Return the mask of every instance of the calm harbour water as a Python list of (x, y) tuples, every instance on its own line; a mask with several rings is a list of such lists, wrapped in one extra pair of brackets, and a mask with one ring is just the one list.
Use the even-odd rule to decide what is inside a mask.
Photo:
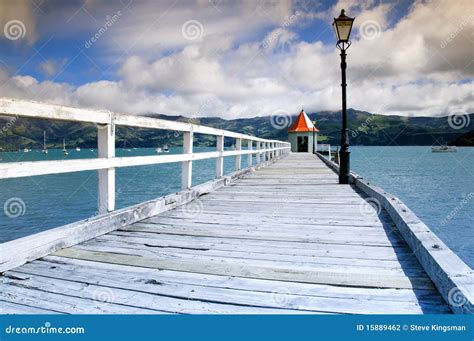
[[(458, 153), (432, 153), (429, 147), (359, 147), (352, 147), (351, 162), (352, 170), (367, 179), (372, 183), (399, 197), (451, 248), (472, 267), (474, 267), (474, 148), (458, 148)], [(20, 217), (8, 217), (4, 209), (0, 209), (0, 242), (6, 241), (83, 219), (95, 215), (97, 208), (97, 171), (83, 172), (4, 180), (0, 180), (0, 203), (2, 207), (10, 198), (19, 198), (24, 204)], [(180, 190), (180, 177), (181, 165), (177, 163), (169, 164), (132, 167), (117, 169), (116, 190), (117, 209), (135, 204)], [(86, 158), (96, 157), (96, 150), (83, 149), (79, 153), (72, 149), (66, 158), (60, 150), (51, 150), (46, 156), (38, 151), (7, 153), (0, 153), (1, 162)], [(195, 161), (193, 165), (193, 185), (214, 179), (215, 159)], [(117, 156), (154, 155), (154, 149), (117, 149)], [(225, 159), (225, 173), (231, 173), (234, 163), (234, 157), (229, 157)], [(172, 148), (170, 153), (180, 153), (182, 148)], [(209, 148), (197, 147), (195, 152), (211, 150)], [(243, 157), (243, 167), (247, 157)]]

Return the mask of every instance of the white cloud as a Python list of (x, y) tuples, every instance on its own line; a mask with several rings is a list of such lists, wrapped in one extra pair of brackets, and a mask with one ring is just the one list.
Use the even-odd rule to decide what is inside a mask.
[[(50, 82), (41, 82), (29, 76), (10, 77), (0, 72), (3, 85), (2, 94), (132, 113), (156, 112), (168, 114), (215, 116), (230, 118), (270, 114), (279, 109), (295, 112), (303, 105), (307, 111), (336, 110), (340, 109), (340, 74), (338, 53), (333, 44), (327, 45), (320, 41), (310, 42), (300, 41), (296, 31), (299, 25), (306, 25), (305, 18), (322, 17), (322, 12), (303, 13), (294, 24), (284, 25), (295, 9), (289, 1), (271, 1), (267, 6), (260, 2), (244, 1), (240, 3), (217, 1), (210, 5), (208, 1), (197, 1), (194, 9), (189, 6), (173, 7), (165, 14), (165, 5), (149, 5), (145, 2), (137, 2), (103, 38), (108, 44), (109, 50), (130, 48), (118, 72), (118, 81), (103, 80), (92, 82), (77, 87)], [(343, 0), (325, 12), (325, 17), (337, 16), (340, 8), (345, 5), (348, 14), (356, 16), (353, 44), (348, 51), (348, 106), (359, 109), (384, 114), (417, 115), (437, 116), (456, 111), (474, 111), (472, 86), (473, 64), (472, 40), (473, 21), (464, 10), (467, 4), (436, 1), (414, 3), (406, 16), (394, 24), (390, 24), (391, 6), (370, 1), (363, 2)], [(182, 36), (181, 25), (190, 19), (201, 20), (204, 29), (202, 38), (191, 41)], [(375, 22), (380, 29), (374, 37), (364, 36), (361, 31), (365, 22)], [(52, 73), (55, 68), (44, 65), (44, 71)], [(154, 25), (157, 15), (164, 16)], [(441, 46), (449, 36), (449, 42)], [(103, 10), (113, 12), (109, 7)]]
[(63, 69), (67, 61), (67, 59), (56, 60), (52, 59), (48, 59), (40, 63), (38, 67), (41, 72), (47, 77), (50, 77), (55, 75)]

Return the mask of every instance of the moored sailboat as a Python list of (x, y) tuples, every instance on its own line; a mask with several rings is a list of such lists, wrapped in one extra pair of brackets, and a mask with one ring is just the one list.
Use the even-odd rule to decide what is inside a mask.
[(43, 146), (42, 153), (44, 154), (48, 154), (48, 150), (46, 146), (46, 133), (44, 130), (43, 142)]

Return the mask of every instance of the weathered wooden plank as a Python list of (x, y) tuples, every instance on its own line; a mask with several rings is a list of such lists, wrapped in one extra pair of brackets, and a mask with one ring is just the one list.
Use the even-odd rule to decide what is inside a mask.
[(319, 256), (310, 256), (294, 254), (285, 254), (257, 252), (250, 251), (207, 249), (204, 248), (168, 247), (147, 246), (141, 243), (131, 243), (125, 238), (119, 241), (95, 239), (76, 245), (76, 248), (90, 249), (96, 251), (113, 252), (114, 248), (127, 249), (134, 249), (145, 254), (148, 253), (165, 257), (178, 257), (182, 255), (201, 255), (241, 259), (254, 259), (284, 261), (294, 261), (304, 263), (317, 263), (324, 264), (365, 266), (373, 268), (393, 268), (414, 269), (422, 269), (416, 259), (362, 259), (351, 257), (343, 257)]
[(126, 239), (128, 243), (136, 243), (147, 247), (168, 248), (209, 249), (227, 251), (235, 251), (289, 255), (299, 255), (313, 257), (322, 256), (340, 258), (352, 257), (359, 259), (402, 260), (413, 259), (413, 255), (407, 248), (395, 247), (372, 247), (357, 245), (305, 243), (273, 242), (258, 240), (220, 240), (216, 238), (200, 237), (199, 238), (193, 237), (165, 235), (157, 235), (151, 236), (141, 233), (127, 233), (115, 232), (95, 238), (99, 240), (109, 241), (107, 240), (120, 241)]
[(88, 243), (74, 246), (73, 248), (77, 249), (122, 254), (127, 254), (160, 259), (184, 259), (201, 260), (210, 263), (264, 266), (287, 267), (291, 267), (295, 269), (310, 269), (316, 271), (320, 270), (325, 271), (329, 270), (346, 271), (350, 272), (355, 271), (359, 272), (378, 271), (381, 273), (398, 274), (405, 274), (409, 276), (417, 276), (422, 277), (427, 275), (417, 263), (411, 263), (411, 267), (403, 261), (403, 266), (398, 262), (388, 262), (368, 260), (352, 260), (352, 264), (350, 259), (328, 258), (319, 257), (319, 258), (284, 257), (275, 255), (262, 255), (251, 253), (243, 253), (233, 254), (230, 252), (210, 252), (195, 250), (183, 250), (177, 249), (166, 252), (152, 248), (147, 248), (139, 247), (135, 244), (119, 244), (103, 243), (95, 244)]
[[(362, 221), (354, 219), (345, 219), (343, 220), (335, 218), (323, 217), (302, 218), (296, 217), (291, 218), (287, 216), (283, 216), (275, 214), (266, 214), (259, 217), (249, 216), (241, 216), (237, 219), (233, 216), (223, 215), (217, 220), (218, 215), (214, 214), (209, 214), (201, 212), (189, 219), (193, 222), (207, 223), (211, 222), (213, 223), (217, 222), (224, 224), (246, 224), (250, 226), (257, 224), (275, 224), (275, 219), (279, 219), (277, 221), (279, 226), (291, 225), (286, 228), (290, 228), (295, 225), (302, 226), (329, 226), (352, 227), (383, 228), (384, 224), (380, 220), (375, 218)], [(163, 214), (155, 221), (161, 221), (161, 219), (177, 222), (182, 221), (184, 218), (183, 214)], [(386, 227), (391, 230), (392, 223)]]
[[(28, 275), (17, 272), (8, 272), (7, 275), (22, 275), (24, 279), (7, 278), (4, 282), (12, 286), (17, 286), (42, 292), (51, 299), (50, 304), (55, 302), (56, 297), (64, 297), (79, 298), (83, 304), (78, 304), (81, 311), (86, 312), (90, 309), (91, 314), (95, 309), (88, 306), (94, 306), (97, 302), (109, 304), (113, 307), (129, 313), (146, 313), (150, 314), (181, 313), (202, 314), (206, 313), (219, 314), (256, 314), (287, 313), (296, 313), (292, 310), (266, 309), (266, 307), (238, 306), (221, 303), (215, 303), (209, 300), (201, 300), (194, 298), (192, 292), (183, 295), (173, 295), (173, 291), (169, 290), (164, 294), (156, 291), (152, 293), (140, 290), (131, 290), (123, 282), (119, 280), (120, 288), (117, 288), (117, 281), (108, 281), (105, 285), (89, 280), (94, 278), (93, 274), (80, 277), (79, 281), (66, 280), (62, 278), (52, 278), (35, 275)], [(145, 286), (135, 285), (141, 290)], [(166, 289), (173, 289), (171, 286)]]
[[(46, 309), (52, 312), (61, 313), (90, 314), (98, 314), (102, 313), (117, 314), (156, 314), (161, 311), (138, 308), (124, 305), (119, 305), (92, 299), (85, 299), (81, 297), (76, 297), (53, 293), (32, 287), (24, 286), (14, 280), (2, 278), (2, 283), (0, 283), (0, 300), (16, 304)], [(86, 287), (85, 283), (83, 286)]]
[(403, 275), (382, 275), (371, 273), (352, 273), (332, 271), (324, 271), (296, 270), (290, 267), (286, 268), (280, 267), (267, 267), (211, 264), (205, 262), (190, 260), (165, 260), (129, 255), (115, 254), (109, 253), (88, 251), (69, 248), (57, 251), (53, 255), (57, 256), (111, 263), (151, 268), (156, 269), (165, 269), (190, 272), (223, 275), (229, 275), (252, 278), (257, 278), (270, 279), (282, 281), (291, 281), (307, 283), (318, 283), (338, 285), (373, 287), (382, 288), (430, 288), (431, 284), (426, 278), (413, 277), (409, 278)]
[(401, 238), (398, 230), (391, 226), (385, 228), (369, 227), (359, 227), (348, 225), (343, 226), (315, 225), (293, 225), (283, 224), (273, 225), (268, 222), (256, 222), (252, 224), (248, 224), (245, 222), (239, 222), (233, 223), (229, 221), (224, 223), (210, 222), (204, 222), (182, 219), (174, 219), (166, 219), (151, 221), (149, 219), (141, 221), (140, 225), (144, 225), (156, 228), (156, 232), (162, 229), (168, 229), (175, 228), (182, 229), (214, 231), (217, 229), (224, 231), (228, 230), (256, 232), (261, 231), (265, 232), (286, 233), (291, 232), (298, 235), (304, 234), (319, 235), (325, 234), (330, 235), (334, 235), (353, 234), (357, 236), (365, 235), (370, 236), (386, 238)]
[(290, 230), (296, 233), (303, 231), (317, 233), (329, 233), (338, 232), (353, 233), (384, 234), (394, 234), (399, 235), (398, 229), (393, 225), (384, 226), (380, 225), (364, 226), (350, 225), (352, 224), (342, 225), (316, 224), (312, 224), (305, 222), (301, 223), (297, 222), (292, 223), (288, 221), (276, 224), (268, 220), (246, 221), (228, 219), (221, 222), (212, 221), (196, 218), (185, 219), (184, 217), (168, 217), (156, 216), (140, 221), (144, 223), (154, 224), (160, 226), (181, 226), (213, 229), (219, 227), (223, 229), (256, 229), (265, 230), (286, 231)]
[(386, 236), (380, 235), (375, 236), (367, 235), (360, 235), (354, 234), (349, 236), (346, 234), (328, 234), (321, 236), (315, 236), (311, 233), (301, 234), (296, 234), (291, 231), (278, 233), (274, 232), (242, 230), (215, 230), (211, 231), (182, 228), (162, 228), (158, 229), (155, 225), (138, 223), (131, 226), (125, 226), (120, 230), (127, 231), (133, 231), (164, 234), (193, 236), (206, 237), (266, 240), (312, 243), (325, 243), (352, 244), (382, 246), (404, 245), (403, 241), (392, 237), (391, 240)]
[(42, 314), (57, 314), (57, 312), (39, 308), (23, 305), (0, 300), (0, 314), (35, 314), (33, 315)]

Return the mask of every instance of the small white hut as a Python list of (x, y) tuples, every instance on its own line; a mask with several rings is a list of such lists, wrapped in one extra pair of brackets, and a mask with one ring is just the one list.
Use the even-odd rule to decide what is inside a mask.
[(296, 119), (292, 124), (288, 130), (289, 140), (291, 144), (291, 152), (306, 152), (313, 153), (313, 144), (315, 149), (317, 149), (317, 137), (319, 130), (313, 124), (302, 108), (300, 113)]

